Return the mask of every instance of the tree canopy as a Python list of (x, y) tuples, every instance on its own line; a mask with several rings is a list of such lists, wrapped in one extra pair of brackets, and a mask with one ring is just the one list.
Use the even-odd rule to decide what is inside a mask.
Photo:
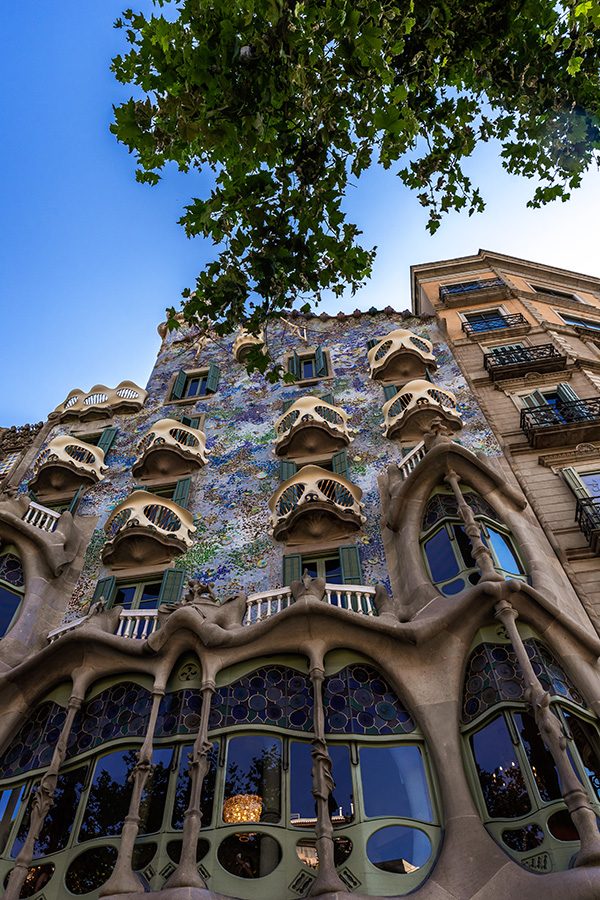
[[(464, 170), (464, 161), (482, 141), (499, 140), (502, 163), (509, 172), (538, 179), (530, 204), (536, 207), (556, 198), (567, 199), (589, 167), (598, 163), (600, 144), (600, 0), (433, 0), (424, 4), (408, 0), (154, 0), (156, 15), (147, 16), (128, 9), (115, 25), (125, 30), (129, 52), (112, 60), (117, 79), (136, 88), (135, 96), (115, 108), (114, 134), (137, 156), (137, 180), (155, 185), (167, 163), (213, 174), (207, 196), (192, 199), (180, 220), (188, 236), (202, 235), (215, 242), (215, 257), (199, 274), (194, 288), (184, 291), (183, 316), (226, 335), (241, 324), (255, 334), (269, 321), (297, 308), (311, 311), (328, 290), (335, 295), (360, 286), (370, 276), (375, 250), (360, 245), (360, 230), (346, 215), (342, 205), (348, 189), (374, 161), (395, 171), (429, 211), (428, 228), (433, 233), (447, 210), (482, 211), (485, 201)], [(265, 371), (271, 362), (260, 352), (250, 362)]]

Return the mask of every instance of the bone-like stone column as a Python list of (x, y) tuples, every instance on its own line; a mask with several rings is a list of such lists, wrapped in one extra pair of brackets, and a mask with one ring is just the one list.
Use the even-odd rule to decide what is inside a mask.
[(334, 781), (332, 775), (332, 764), (325, 739), (325, 726), (322, 688), (324, 677), (324, 669), (318, 666), (313, 666), (310, 671), (314, 697), (314, 738), (312, 742), (312, 792), (315, 799), (317, 816), (316, 833), (316, 845), (319, 863), (318, 874), (311, 887), (309, 896), (316, 896), (328, 893), (348, 892), (346, 887), (336, 872), (334, 860), (333, 827), (329, 811), (329, 799), (334, 787)]
[(450, 486), (457, 500), (458, 510), (465, 525), (465, 530), (469, 539), (473, 555), (484, 581), (504, 581), (502, 575), (495, 570), (493, 559), (489, 549), (482, 540), (480, 523), (478, 523), (472, 510), (466, 501), (460, 487), (460, 477), (450, 468), (444, 479)]
[(124, 821), (116, 864), (110, 877), (100, 890), (99, 897), (130, 893), (144, 893), (144, 887), (132, 867), (132, 856), (139, 829), (141, 799), (148, 779), (152, 771), (153, 740), (160, 704), (165, 692), (164, 686), (155, 683), (152, 693), (152, 705), (147, 729), (144, 741), (139, 751), (136, 764), (130, 777), (133, 782), (133, 786), (129, 809)]
[(534, 671), (516, 623), (518, 612), (507, 600), (503, 599), (495, 605), (495, 616), (503, 624), (510, 639), (526, 684), (526, 698), (531, 707), (540, 734), (546, 747), (552, 756), (559, 774), (562, 796), (579, 834), (580, 842), (580, 850), (576, 857), (575, 866), (600, 865), (600, 836), (596, 820), (596, 815), (591, 805), (586, 791), (579, 779), (569, 759), (567, 751), (567, 740), (560, 721), (550, 706), (550, 694), (546, 692)]
[(66, 717), (49, 766), (42, 777), (36, 793), (32, 801), (29, 828), (25, 841), (16, 859), (4, 896), (3, 900), (18, 900), (29, 868), (32, 862), (35, 843), (43, 826), (47, 814), (53, 804), (59, 772), (66, 756), (68, 741), (75, 716), (82, 704), (85, 692), (84, 686), (74, 683), (71, 695), (68, 702)]
[(199, 728), (192, 751), (189, 771), (191, 784), (189, 804), (184, 816), (181, 856), (177, 867), (165, 884), (163, 889), (185, 887), (207, 888), (206, 883), (197, 870), (197, 844), (202, 821), (201, 796), (204, 780), (209, 770), (209, 755), (213, 745), (208, 739), (208, 729), (211, 701), (215, 688), (214, 682), (205, 682), (202, 686), (202, 708)]

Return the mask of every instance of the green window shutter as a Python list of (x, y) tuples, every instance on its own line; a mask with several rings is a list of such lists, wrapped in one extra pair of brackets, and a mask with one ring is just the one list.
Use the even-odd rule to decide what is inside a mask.
[(181, 419), (182, 424), (195, 429), (199, 429), (200, 427), (201, 418), (199, 416), (195, 417), (182, 416)]
[(104, 598), (106, 606), (111, 606), (114, 600), (116, 589), (116, 576), (110, 576), (101, 579), (97, 582), (92, 599), (94, 603)]
[(335, 399), (333, 393), (330, 392), (325, 394), (321, 396), (321, 398), (324, 402), (329, 404), (331, 405), (335, 405)]
[(326, 377), (328, 374), (327, 360), (324, 352), (321, 346), (317, 346), (315, 353), (315, 365), (316, 375), (319, 377)]
[(31, 500), (35, 502), (39, 502), (35, 493), (32, 489), (28, 489), (28, 495)]
[(207, 392), (215, 393), (217, 391), (220, 377), (220, 371), (219, 367), (215, 364), (211, 362), (207, 375)]
[(557, 385), (557, 392), (559, 399), (563, 402), (568, 403), (576, 401), (580, 399), (576, 393), (571, 387), (568, 383), (561, 383)]
[(97, 448), (103, 450), (105, 458), (109, 452), (115, 440), (118, 430), (116, 427), (109, 427), (104, 429), (99, 438), (97, 444)]
[(573, 492), (577, 499), (586, 498), (590, 496), (578, 473), (574, 467), (567, 467), (561, 470), (561, 474), (564, 480)]
[(83, 486), (80, 486), (77, 490), (72, 499), (68, 511), (73, 515), (75, 515), (77, 509), (80, 501), (82, 497), (84, 490)]
[(191, 477), (188, 476), (177, 481), (173, 495), (172, 501), (186, 510), (188, 507), (189, 495), (191, 487)]
[(398, 392), (398, 388), (394, 385), (385, 385), (383, 389), (384, 395), (386, 401), (390, 400)]
[(295, 401), (296, 398), (292, 398), (288, 399), (283, 399), (282, 404), (283, 413), (285, 413)]
[(299, 554), (292, 554), (283, 556), (283, 586), (289, 586), (294, 580), (300, 580), (302, 576), (302, 556)]
[(288, 364), (288, 369), (289, 373), (293, 375), (296, 379), (300, 379), (300, 359), (297, 353), (294, 351), (293, 355), (289, 357)]
[(187, 379), (187, 374), (184, 370), (180, 370), (176, 377), (172, 390), (171, 399), (177, 400), (178, 399), (182, 399), (184, 395)]
[(344, 584), (363, 584), (363, 579), (359, 553), (357, 547), (353, 545), (339, 546), (339, 554), (342, 573), (342, 579)]
[(293, 462), (288, 460), (282, 459), (279, 464), (279, 473), (281, 481), (285, 481), (293, 476), (297, 471), (297, 465)]
[(521, 399), (523, 403), (524, 407), (530, 408), (540, 406), (546, 403), (544, 396), (540, 391), (536, 390), (530, 394), (522, 397)]
[(335, 453), (334, 453), (331, 460), (333, 472), (346, 478), (349, 478), (349, 467), (347, 451), (345, 449)]
[(380, 342), (376, 339), (369, 339), (367, 342), (367, 349), (370, 350)]
[(158, 601), (158, 605), (166, 603), (176, 604), (179, 603), (186, 578), (186, 574), (184, 570), (174, 568), (164, 570)]

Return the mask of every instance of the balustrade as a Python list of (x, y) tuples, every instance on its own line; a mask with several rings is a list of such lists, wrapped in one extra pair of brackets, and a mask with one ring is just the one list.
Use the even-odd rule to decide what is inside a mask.
[(135, 411), (141, 409), (147, 397), (147, 392), (131, 381), (124, 380), (115, 388), (110, 388), (102, 384), (96, 385), (87, 392), (80, 389), (75, 389), (71, 391), (66, 400), (62, 403), (50, 414), (49, 418), (62, 420), (78, 418), (84, 420), (106, 414), (113, 414), (118, 412)]
[(403, 439), (420, 438), (436, 417), (453, 430), (461, 430), (462, 420), (456, 408), (456, 399), (452, 393), (436, 386), (422, 378), (408, 383), (394, 396), (389, 399), (383, 406), (384, 421), (382, 425), (386, 437), (391, 438), (401, 434)]
[(80, 486), (94, 484), (103, 478), (107, 470), (104, 466), (104, 451), (71, 435), (61, 435), (54, 438), (36, 460), (33, 477), (29, 486), (32, 491), (43, 500), (71, 494)]
[(498, 330), (507, 329), (526, 329), (530, 326), (524, 315), (520, 314), (516, 314), (506, 315), (498, 314), (493, 316), (488, 316), (478, 321), (466, 321), (462, 323), (462, 329), (468, 337), (472, 337), (482, 333)]
[(202, 429), (190, 426), (173, 419), (167, 418), (155, 422), (149, 431), (138, 444), (136, 461), (131, 469), (135, 477), (179, 476), (207, 464), (206, 445), (206, 436)]
[(38, 503), (31, 501), (28, 507), (23, 514), (23, 521), (30, 525), (48, 533), (52, 533), (55, 529), (61, 514)]
[(413, 334), (405, 329), (395, 329), (371, 348), (368, 353), (370, 368), (370, 377), (376, 380), (388, 380), (388, 381), (413, 379), (425, 375), (428, 368), (435, 369), (437, 365), (433, 352), (433, 345), (429, 340)]
[(352, 439), (348, 425), (348, 415), (344, 410), (315, 396), (302, 396), (291, 405), (275, 424), (276, 437), (275, 442), (275, 453), (280, 456), (288, 454), (299, 455), (337, 450), (347, 445)]
[(156, 564), (169, 561), (193, 545), (192, 536), (196, 530), (191, 513), (172, 501), (143, 490), (137, 490), (114, 508), (106, 523), (105, 528), (108, 539), (103, 551), (103, 559), (105, 563), (115, 566), (138, 564)]

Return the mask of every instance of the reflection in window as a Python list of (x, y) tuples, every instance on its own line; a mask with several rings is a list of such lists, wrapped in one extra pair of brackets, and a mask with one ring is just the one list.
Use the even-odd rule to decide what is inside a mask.
[(279, 822), (281, 814), (281, 768), (282, 750), (281, 739), (263, 735), (245, 735), (230, 739), (228, 743), (227, 766), (223, 807), (223, 821), (231, 823), (254, 822)]
[(360, 754), (361, 777), (365, 810), (367, 816), (396, 816), (416, 819), (427, 822), (432, 822), (432, 809), (422, 757), (418, 747), (410, 745), (391, 747), (361, 747)]
[(220, 844), (217, 852), (218, 860), (225, 870), (241, 878), (259, 878), (270, 874), (277, 866), (281, 859), (281, 847), (275, 839), (267, 834), (246, 832), (227, 836)]
[(95, 837), (120, 834), (123, 822), (128, 811), (132, 787), (130, 779), (137, 760), (137, 750), (131, 749), (124, 751), (119, 750), (101, 757), (97, 761), (84, 816), (79, 835), (79, 840), (84, 841)]
[(25, 583), (23, 569), (19, 557), (14, 553), (6, 551), (0, 555), (0, 639), (6, 634), (16, 619), (23, 596)]
[[(312, 764), (311, 745), (306, 743), (292, 742), (290, 748), (291, 775), (290, 780), (291, 802), (291, 825), (297, 827), (316, 828), (316, 806), (312, 791)], [(329, 799), (329, 810), (333, 827), (351, 823), (354, 818), (354, 804), (349, 746), (332, 744), (327, 748), (332, 761), (332, 772), (334, 783), (334, 790)]]
[(167, 791), (174, 752), (171, 747), (155, 749), (152, 755), (152, 769), (145, 785), (140, 804), (140, 817), (139, 834), (150, 834), (160, 831), (162, 823), (167, 795)]
[(478, 776), (488, 813), (491, 817), (512, 818), (526, 814), (531, 807), (519, 762), (504, 717), (499, 716), (473, 735), (471, 741)]
[(25, 789), (24, 785), (13, 787), (9, 787), (0, 792), (0, 854), (4, 851), (11, 828), (20, 811), (23, 799)]
[[(193, 745), (183, 745), (180, 750), (180, 758), (171, 825), (173, 829), (179, 830), (183, 829), (184, 816), (189, 804), (191, 787), (191, 783), (189, 775), (190, 759), (193, 749)], [(212, 749), (209, 753), (209, 768), (203, 780), (200, 808), (202, 816), (201, 822), (202, 828), (211, 825), (212, 818), (217, 767), (218, 743), (213, 743)]]
[(96, 847), (80, 854), (68, 868), (64, 882), (71, 893), (77, 895), (82, 895), (98, 888), (106, 882), (112, 873), (118, 854), (117, 847)]
[[(35, 843), (33, 857), (34, 859), (63, 849), (67, 844), (71, 831), (85, 781), (88, 766), (84, 766), (58, 776), (54, 796), (54, 801), (47, 813), (40, 833)], [(29, 830), (31, 808), (38, 784), (33, 789), (26, 812), (23, 818), (16, 838), (13, 844), (11, 855), (15, 858), (22, 848)]]
[(552, 756), (546, 748), (540, 735), (534, 718), (531, 714), (523, 712), (514, 714), (514, 719), (532, 771), (534, 778), (542, 800), (547, 801), (561, 798), (561, 794), (558, 775)]
[(423, 866), (430, 858), (432, 850), (431, 843), (427, 835), (421, 830), (405, 826), (390, 826), (379, 830), (370, 836), (367, 843), (367, 854), (370, 861), (379, 869), (397, 874), (408, 874)]
[(565, 718), (587, 775), (597, 798), (600, 800), (600, 737), (597, 730), (592, 724), (569, 712), (565, 712)]

